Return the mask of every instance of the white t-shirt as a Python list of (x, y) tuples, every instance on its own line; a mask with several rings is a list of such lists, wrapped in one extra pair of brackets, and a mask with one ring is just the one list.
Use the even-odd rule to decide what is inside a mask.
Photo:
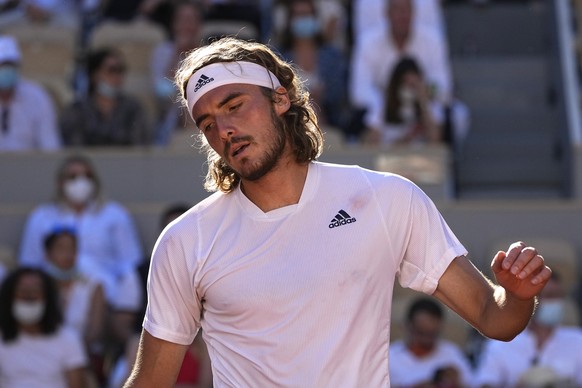
[(55, 108), (50, 96), (38, 83), (24, 79), (20, 79), (16, 87), (14, 97), (6, 106), (0, 105), (0, 112), (5, 108), (7, 112), (6, 131), (0, 130), (0, 151), (28, 151), (32, 150), (53, 151), (61, 148), (61, 141), (57, 126), (57, 120)]
[(66, 299), (66, 304), (63, 309), (64, 322), (69, 327), (77, 331), (80, 337), (84, 336), (87, 327), (91, 306), (96, 289), (100, 284), (96, 281), (90, 278), (80, 277), (75, 281), (70, 289)]
[(44, 335), (34, 336), (22, 333), (12, 342), (7, 343), (0, 339), (0, 388), (29, 388), (33, 387), (54, 388), (66, 388), (65, 371), (83, 367), (87, 365), (87, 360), (81, 340), (71, 329), (60, 329), (57, 333), (48, 336)]
[(470, 386), (473, 380), (471, 367), (466, 357), (458, 346), (451, 342), (444, 340), (440, 340), (434, 350), (429, 354), (421, 358), (417, 357), (409, 351), (404, 341), (395, 341), (390, 346), (390, 376), (392, 385), (398, 387), (407, 387), (432, 380), (435, 372), (440, 368), (451, 366), (455, 368), (459, 373), (461, 383), (466, 387)]
[(536, 340), (534, 336), (529, 330), (525, 330), (510, 342), (505, 342), (490, 340), (486, 342), (476, 375), (476, 381), (479, 385), (486, 384), (503, 387), (515, 386), (522, 375), (534, 365), (533, 359), (537, 359), (537, 366), (549, 367), (559, 376), (570, 380), (573, 386), (582, 386), (582, 329), (575, 327), (558, 327), (540, 350), (536, 350)]
[(342, 166), (315, 162), (311, 164), (299, 203), (264, 213), (246, 198), (239, 188), (230, 194), (216, 193), (194, 207), (168, 226), (157, 241), (153, 254), (148, 283), (148, 304), (144, 327), (153, 336), (179, 344), (190, 344), (201, 325), (212, 363), (215, 387), (233, 386), (344, 387), (389, 385), (388, 353), (393, 285), (397, 276), (402, 286), (431, 294), (436, 288), (440, 277), (454, 258), (466, 253), (433, 204), (418, 187), (402, 177), (387, 173), (374, 172), (354, 166)]

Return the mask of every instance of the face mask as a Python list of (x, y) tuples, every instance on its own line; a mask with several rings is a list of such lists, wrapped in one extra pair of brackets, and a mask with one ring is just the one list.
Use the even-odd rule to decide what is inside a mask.
[(90, 179), (81, 175), (76, 178), (71, 180), (67, 180), (64, 185), (64, 194), (67, 199), (76, 204), (84, 204), (88, 202), (91, 198), (94, 192), (95, 186), (94, 182)]
[(120, 89), (106, 82), (100, 81), (102, 82), (98, 82), (97, 87), (97, 93), (98, 93), (103, 96), (109, 98), (114, 98), (118, 96), (120, 92)]
[(155, 86), (155, 90), (156, 94), (159, 98), (166, 99), (173, 98), (176, 90), (173, 82), (168, 79), (164, 78), (156, 81)]
[(45, 269), (50, 276), (57, 280), (62, 281), (67, 281), (75, 279), (78, 275), (78, 271), (75, 265), (69, 269), (63, 269), (56, 266), (50, 262), (45, 262)]
[(564, 313), (564, 301), (560, 299), (556, 299), (552, 300), (541, 301), (537, 310), (535, 313), (534, 318), (537, 323), (544, 326), (553, 327), (559, 325), (562, 321)]
[(319, 22), (315, 17), (311, 16), (304, 16), (302, 17), (297, 17), (291, 21), (291, 30), (293, 34), (297, 37), (302, 38), (310, 38), (316, 35), (319, 31)]
[(34, 324), (38, 323), (42, 319), (45, 309), (45, 303), (42, 301), (32, 301), (34, 302), (16, 300), (13, 305), (12, 312), (16, 321), (22, 324)]
[(416, 95), (415, 91), (411, 88), (407, 87), (401, 87), (398, 93), (399, 97), (403, 103), (407, 103), (412, 102), (416, 99)]
[(18, 78), (18, 71), (16, 67), (12, 66), (0, 66), (0, 90), (8, 90), (12, 89), (16, 85)]

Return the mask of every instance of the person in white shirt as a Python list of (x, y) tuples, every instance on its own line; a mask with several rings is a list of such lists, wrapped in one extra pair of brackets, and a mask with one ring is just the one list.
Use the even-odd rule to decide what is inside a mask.
[(15, 270), (9, 274), (0, 287), (0, 386), (4, 388), (32, 387), (55, 388), (83, 388), (87, 386), (85, 373), (88, 362), (81, 340), (76, 332), (62, 325), (62, 316), (58, 304), (58, 291), (52, 279), (42, 270), (22, 267)]
[(491, 264), (499, 286), (486, 279), (466, 257), (466, 250), (451, 231), (431, 200), (414, 184), (398, 175), (315, 161), (322, 151), (323, 136), (306, 90), (293, 67), (265, 45), (231, 38), (223, 38), (189, 53), (177, 73), (176, 80), (182, 98), (198, 127), (208, 158), (207, 188), (217, 191), (165, 227), (154, 248), (148, 281), (148, 303), (137, 359), (126, 387), (168, 387), (174, 384), (186, 351), (201, 327), (210, 354), (214, 387), (239, 386), (379, 387), (389, 385), (389, 349), (392, 294), (394, 283), (437, 297), (487, 336), (508, 340), (524, 329), (534, 308), (535, 298), (552, 273), (536, 250), (520, 242), (512, 244), (506, 252), (498, 251)]
[(54, 280), (58, 288), (60, 306), (63, 314), (64, 324), (78, 333), (82, 339), (88, 356), (93, 360), (95, 378), (100, 378), (103, 372), (96, 366), (102, 364), (104, 353), (104, 339), (107, 307), (102, 286), (96, 281), (80, 273), (77, 264), (77, 239), (75, 229), (57, 227), (44, 237), (44, 246), (46, 257), (44, 269)]
[(22, 60), (17, 41), (13, 37), (5, 35), (0, 37), (0, 151), (29, 151), (34, 150), (53, 151), (61, 148), (61, 140), (57, 128), (57, 118), (54, 104), (49, 95), (39, 84), (21, 77), (19, 73), (19, 67)]
[[(354, 38), (356, 45), (364, 41), (372, 33), (376, 30), (381, 30), (386, 28), (387, 21), (385, 17), (386, 7), (390, 0), (354, 0), (353, 5), (352, 21)], [(446, 27), (442, 5), (442, 0), (413, 0), (414, 12), (415, 12), (414, 23), (418, 26), (429, 29), (436, 34), (443, 45), (448, 45), (446, 33)]]
[(565, 326), (561, 324), (564, 313), (564, 301), (565, 293), (562, 287), (560, 278), (557, 273), (553, 273), (551, 278), (540, 295), (539, 306), (526, 330), (510, 342), (502, 342), (490, 340), (486, 342), (481, 356), (476, 375), (477, 386), (486, 387), (501, 387), (534, 386), (533, 377), (543, 379), (548, 386), (565, 386), (578, 387), (582, 386), (582, 329), (574, 326)]
[(390, 21), (385, 28), (377, 29), (356, 46), (354, 50), (349, 86), (351, 103), (357, 109), (365, 110), (364, 124), (368, 130), (379, 131), (377, 118), (380, 117), (385, 103), (384, 92), (387, 88), (392, 71), (402, 57), (410, 57), (416, 61), (424, 75), (425, 81), (430, 90), (430, 98), (444, 107), (452, 101), (452, 79), (447, 46), (441, 44), (438, 35), (431, 30), (413, 23), (415, 10), (412, 0), (390, 0), (387, 7), (387, 17)]
[(445, 339), (440, 338), (442, 329), (445, 324), (443, 310), (437, 301), (424, 296), (413, 301), (408, 309), (405, 323), (406, 339), (394, 341), (390, 346), (390, 371), (391, 383), (393, 387), (408, 387), (434, 383), (435, 376), (440, 370), (453, 369), (458, 377), (459, 386), (470, 386), (472, 379), (472, 370), (468, 360), (458, 345)]
[(101, 182), (94, 166), (90, 159), (82, 155), (73, 154), (66, 157), (58, 168), (56, 176), (56, 193), (54, 202), (44, 203), (33, 209), (26, 222), (20, 245), (19, 264), (42, 267), (45, 262), (43, 240), (48, 233), (58, 227), (68, 227), (76, 230), (78, 241), (78, 268), (81, 273), (102, 283), (108, 302), (112, 305), (118, 298), (118, 287), (126, 278), (135, 276), (136, 268), (143, 259), (143, 251), (133, 219), (127, 209), (117, 202), (101, 198)]

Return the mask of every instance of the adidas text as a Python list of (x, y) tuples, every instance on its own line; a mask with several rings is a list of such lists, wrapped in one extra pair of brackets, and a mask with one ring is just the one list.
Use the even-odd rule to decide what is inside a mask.
[(356, 222), (356, 218), (355, 218), (348, 214), (345, 210), (341, 209), (336, 215), (330, 222), (329, 227), (330, 229), (351, 223)]
[(329, 228), (333, 228), (337, 227), (351, 223), (356, 222), (356, 218), (352, 217), (353, 218), (347, 218), (340, 221), (339, 220), (335, 220), (335, 221), (329, 224)]

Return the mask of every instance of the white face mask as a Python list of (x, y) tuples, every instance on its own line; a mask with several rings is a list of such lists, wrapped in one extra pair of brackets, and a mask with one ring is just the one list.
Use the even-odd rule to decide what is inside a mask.
[(42, 318), (45, 311), (45, 304), (43, 300), (35, 301), (25, 301), (17, 300), (13, 302), (12, 312), (17, 322), (25, 325), (38, 323)]
[(416, 93), (414, 89), (410, 87), (404, 86), (403, 87), (399, 89), (398, 94), (403, 103), (413, 103), (416, 99)]
[(541, 301), (537, 310), (534, 316), (535, 321), (540, 325), (551, 327), (558, 326), (562, 321), (564, 313), (564, 301), (560, 299), (549, 299), (551, 300)]
[(74, 179), (66, 181), (64, 185), (64, 194), (68, 200), (76, 204), (84, 204), (88, 202), (91, 198), (94, 192), (95, 186), (94, 182), (90, 179), (84, 176), (79, 176)]

